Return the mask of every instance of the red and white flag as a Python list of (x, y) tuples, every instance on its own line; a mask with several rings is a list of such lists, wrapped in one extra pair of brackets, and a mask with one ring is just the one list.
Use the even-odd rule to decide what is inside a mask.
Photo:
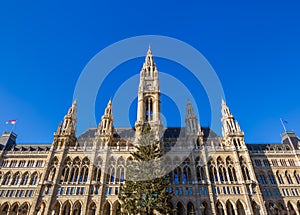
[(8, 124), (14, 124), (12, 125), (16, 124), (17, 120), (13, 119), (15, 120), (9, 120), (5, 123)]

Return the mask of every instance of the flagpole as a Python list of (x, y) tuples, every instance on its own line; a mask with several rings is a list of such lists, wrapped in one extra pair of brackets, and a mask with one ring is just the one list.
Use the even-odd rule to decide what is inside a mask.
[(13, 133), (13, 129), (14, 129), (15, 124), (16, 123), (12, 124), (12, 127), (10, 133)]
[(283, 121), (281, 117), (280, 119), (281, 123), (284, 129), (285, 133), (287, 133), (287, 131)]
[(288, 140), (290, 144), (293, 148), (294, 149), (295, 149), (290, 137), (287, 133), (287, 131), (283, 121), (281, 117), (280, 120), (285, 132), (287, 135)]

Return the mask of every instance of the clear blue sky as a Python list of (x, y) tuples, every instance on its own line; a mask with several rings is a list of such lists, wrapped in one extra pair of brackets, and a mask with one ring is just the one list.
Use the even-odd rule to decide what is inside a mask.
[[(18, 135), (18, 142), (31, 143), (51, 143), (54, 132), (71, 103), (76, 82), (83, 68), (93, 56), (110, 44), (129, 37), (148, 34), (164, 35), (182, 40), (196, 48), (208, 59), (221, 80), (225, 93), (227, 102), (244, 131), (247, 143), (266, 143), (279, 142), (282, 129), (279, 119), (281, 117), (288, 121), (287, 128), (300, 135), (300, 98), (299, 94), (300, 72), (300, 1), (255, 0), (251, 1), (202, 1), (196, 0), (184, 1), (62, 1), (0, 1), (0, 75), (0, 131), (11, 129), (4, 123), (9, 119), (18, 119), (15, 130)], [(107, 100), (98, 98), (96, 111), (97, 119), (102, 115)], [(136, 63), (128, 62), (123, 68), (138, 73), (143, 59)], [(201, 123), (205, 125), (210, 120), (201, 114)], [(161, 69), (166, 70), (165, 63), (161, 59)], [(207, 100), (203, 99), (203, 107), (207, 106)]]

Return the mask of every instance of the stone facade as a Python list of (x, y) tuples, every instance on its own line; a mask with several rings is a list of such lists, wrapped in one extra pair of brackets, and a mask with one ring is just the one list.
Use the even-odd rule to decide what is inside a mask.
[(150, 125), (157, 138), (161, 140), (161, 149), (164, 153), (164, 164), (170, 175), (172, 185), (168, 190), (172, 196), (172, 206), (177, 209), (176, 214), (218, 214), (222, 215), (255, 214), (279, 214), (300, 215), (300, 164), (299, 160), (300, 152), (300, 139), (292, 132), (285, 132), (282, 136), (282, 143), (274, 144), (246, 144), (244, 140), (244, 134), (224, 101), (221, 106), (223, 127), (221, 138), (207, 127), (201, 127), (190, 102), (188, 102), (186, 112), (186, 128), (168, 128), (164, 129), (160, 117), (160, 94), (158, 73), (151, 50), (149, 49), (140, 74), (140, 82), (138, 90), (138, 103), (137, 118), (134, 130), (130, 128), (113, 128), (112, 101), (109, 101), (99, 124), (97, 128), (91, 128), (77, 138), (75, 133), (76, 115), (76, 102), (73, 103), (54, 135), (52, 144), (16, 144), (16, 133), (4, 133), (0, 139), (0, 214), (36, 214), (40, 215), (69, 214), (75, 215), (88, 214), (115, 215), (121, 207), (117, 197), (121, 185), (126, 178), (126, 163), (133, 158), (130, 153), (134, 150), (134, 145), (144, 126)]

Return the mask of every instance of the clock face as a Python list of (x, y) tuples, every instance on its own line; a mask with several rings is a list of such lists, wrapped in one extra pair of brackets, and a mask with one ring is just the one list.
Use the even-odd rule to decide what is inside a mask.
[(152, 83), (148, 82), (146, 84), (146, 88), (149, 89), (153, 88), (152, 87)]

